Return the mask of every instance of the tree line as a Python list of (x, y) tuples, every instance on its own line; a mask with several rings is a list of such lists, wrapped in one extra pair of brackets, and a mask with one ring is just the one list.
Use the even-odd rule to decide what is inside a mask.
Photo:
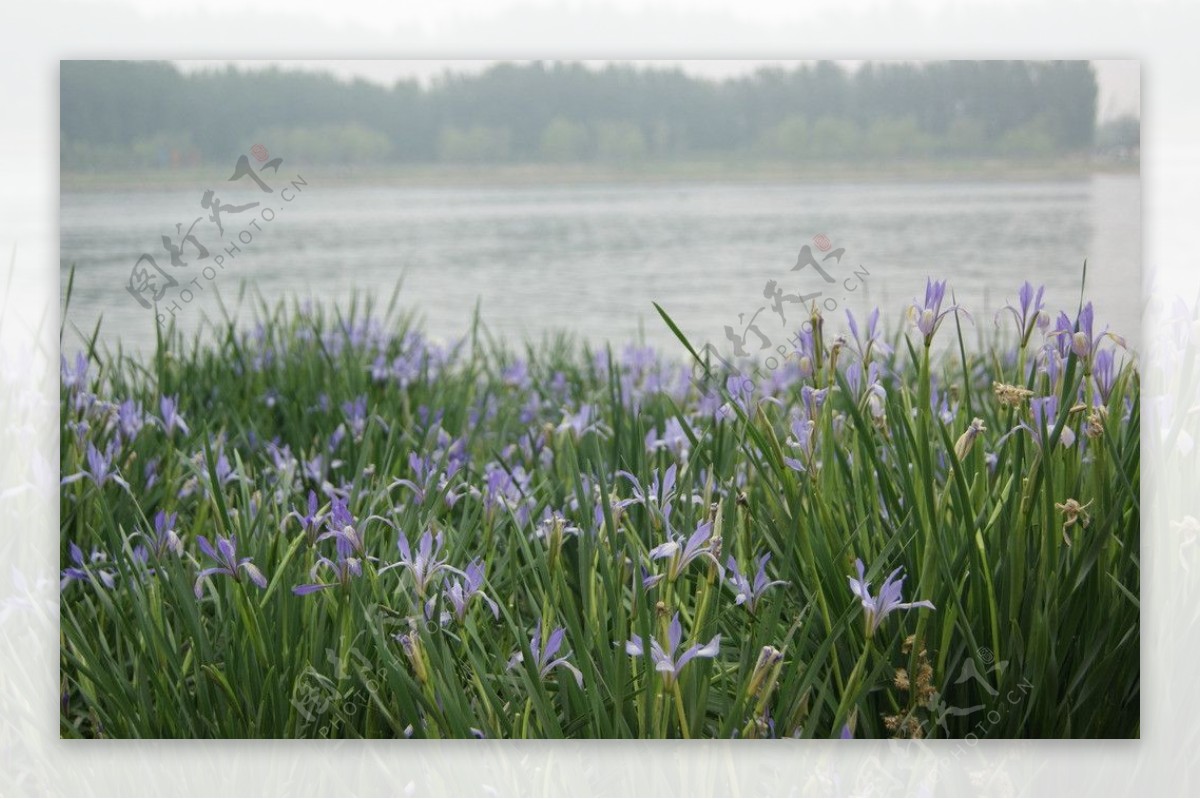
[(300, 163), (434, 162), (635, 162), (645, 159), (699, 159), (731, 156), (774, 160), (1034, 156), (1089, 150), (1096, 141), (1097, 80), (1086, 61), (971, 61), (866, 63), (852, 71), (831, 62), (763, 68), (751, 74), (719, 81), (690, 76), (677, 68), (643, 68), (617, 64), (598, 69), (570, 62), (498, 63), (480, 74), (445, 73), (427, 86), (405, 79), (386, 86), (361, 79), (346, 81), (329, 74), (276, 68), (248, 71), (231, 67), (187, 73), (166, 62), (64, 61), (61, 66), (61, 151), (64, 170), (225, 162), (258, 141)]

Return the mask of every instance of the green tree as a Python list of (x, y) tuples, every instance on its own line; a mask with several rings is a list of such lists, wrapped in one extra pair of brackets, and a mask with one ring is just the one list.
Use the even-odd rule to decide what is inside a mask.
[(589, 132), (585, 126), (562, 117), (555, 117), (542, 131), (539, 148), (542, 158), (549, 161), (560, 162), (580, 161), (587, 157), (591, 146)]
[[(853, 73), (832, 62), (760, 69), (753, 74), (718, 82), (690, 76), (680, 70), (614, 65), (598, 70), (576, 63), (499, 63), (478, 74), (448, 74), (424, 87), (411, 80), (385, 86), (308, 71), (229, 67), (184, 73), (166, 62), (68, 61), (61, 64), (61, 159), (66, 168), (122, 168), (162, 162), (191, 138), (188, 152), (214, 163), (227, 163), (243, 153), (256, 132), (272, 131), (277, 152), (337, 163), (386, 158), (404, 162), (601, 159), (622, 161), (739, 152), (781, 158), (907, 157), (930, 150), (953, 154), (1053, 153), (1090, 150), (1094, 140), (1097, 86), (1092, 65), (1081, 61), (979, 61), (866, 63)], [(284, 148), (277, 145), (288, 131), (295, 133)]]
[(806, 158), (811, 154), (809, 125), (806, 118), (797, 114), (793, 114), (763, 132), (759, 137), (755, 150), (768, 157), (795, 160)]
[(1043, 112), (1027, 122), (1004, 133), (997, 142), (997, 150), (1004, 155), (1015, 156), (1044, 156), (1054, 152), (1061, 135), (1059, 119), (1053, 114)]
[(497, 162), (507, 160), (510, 150), (510, 133), (507, 128), (476, 125), (466, 129), (451, 126), (443, 128), (439, 134), (437, 150), (439, 159), (446, 162), (463, 163)]
[(877, 157), (914, 157), (927, 155), (934, 147), (934, 139), (920, 129), (915, 114), (902, 117), (885, 117), (874, 120), (863, 135), (862, 148), (865, 154)]
[(814, 123), (811, 132), (811, 155), (820, 158), (842, 158), (861, 153), (861, 131), (851, 120), (833, 116), (823, 116)]
[(255, 133), (251, 140), (266, 145), (272, 153), (277, 154), (290, 161), (303, 164), (337, 164), (341, 165), (378, 163), (388, 157), (392, 146), (390, 140), (382, 133), (357, 123), (349, 124), (286, 128), (282, 127), (266, 128)]
[(640, 159), (645, 157), (647, 150), (646, 138), (640, 127), (631, 122), (622, 121), (618, 122), (606, 121), (599, 124), (596, 131), (597, 151), (601, 159), (615, 161), (631, 161)]
[(983, 123), (977, 119), (964, 116), (957, 116), (951, 123), (943, 139), (943, 146), (946, 152), (957, 155), (972, 155), (981, 153), (987, 146), (986, 129)]

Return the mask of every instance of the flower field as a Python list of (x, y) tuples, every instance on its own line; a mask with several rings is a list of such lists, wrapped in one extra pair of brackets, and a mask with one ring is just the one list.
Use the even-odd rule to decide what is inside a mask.
[(662, 322), (678, 334), (678, 349), (596, 348), (562, 335), (518, 347), (493, 340), (479, 323), (449, 345), (428, 340), (406, 313), (361, 299), (342, 309), (260, 304), (250, 326), (225, 319), (194, 340), (166, 331), (149, 357), (64, 347), (61, 398), (61, 733), (62, 737), (786, 738), (1138, 737), (1139, 733), (1139, 379), (1134, 356), (1080, 304), (1061, 314), (1027, 283), (995, 319), (952, 306), (944, 283), (930, 282), (912, 305), (860, 318), (812, 315), (777, 368), (725, 361), (688, 341), (661, 308)]

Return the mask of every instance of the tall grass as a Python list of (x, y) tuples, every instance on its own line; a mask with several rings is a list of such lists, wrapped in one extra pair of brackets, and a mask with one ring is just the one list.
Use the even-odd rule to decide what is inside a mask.
[[(259, 303), (251, 331), (226, 317), (206, 337), (164, 333), (152, 358), (99, 354), (92, 340), (80, 362), (64, 355), (62, 401), (61, 733), (65, 737), (1129, 737), (1139, 735), (1139, 384), (1131, 355), (1091, 330), (1090, 307), (1053, 320), (1029, 291), (1009, 315), (973, 321), (983, 343), (966, 345), (967, 319), (927, 297), (910, 325), (879, 326), (813, 317), (780, 369), (725, 363), (683, 339), (678, 353), (589, 348), (562, 336), (517, 349), (491, 340), (480, 325), (450, 346), (427, 341), (405, 315), (361, 299), (340, 310)], [(850, 584), (861, 558), (871, 601), (897, 568), (907, 577), (892, 600), (932, 604), (871, 613)], [(230, 573), (198, 574), (221, 565), (220, 538), (237, 540)]]

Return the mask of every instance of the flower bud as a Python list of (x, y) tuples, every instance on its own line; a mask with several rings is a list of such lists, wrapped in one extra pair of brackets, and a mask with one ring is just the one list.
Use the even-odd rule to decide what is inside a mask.
[(936, 317), (933, 310), (929, 309), (925, 309), (921, 313), (917, 324), (920, 331), (927, 337), (932, 334)]
[(548, 561), (550, 570), (553, 571), (558, 563), (561, 554), (564, 538), (564, 518), (555, 512), (550, 521), (549, 528), (547, 532), (548, 546)]
[(425, 666), (423, 651), (417, 631), (413, 630), (409, 633), (396, 636), (396, 640), (400, 643), (403, 650), (413, 669), (414, 675), (420, 684), (426, 684), (428, 680), (428, 672)]
[(746, 692), (748, 697), (769, 694), (773, 689), (778, 673), (777, 665), (781, 662), (783, 656), (781, 651), (772, 646), (768, 645), (763, 647), (747, 686)]
[(966, 430), (960, 437), (955, 445), (955, 454), (960, 462), (965, 459), (971, 449), (975, 439), (978, 435), (986, 430), (982, 419), (974, 418)]
[(1081, 359), (1086, 359), (1090, 353), (1091, 343), (1086, 333), (1080, 331), (1073, 334), (1072, 338), (1071, 347), (1074, 353)]

